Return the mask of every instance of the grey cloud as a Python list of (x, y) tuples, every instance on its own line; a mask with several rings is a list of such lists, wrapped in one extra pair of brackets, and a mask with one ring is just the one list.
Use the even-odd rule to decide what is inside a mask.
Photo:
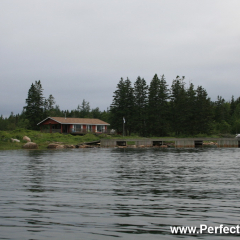
[(52, 93), (61, 109), (71, 109), (76, 108), (83, 98), (90, 102), (92, 108), (99, 107), (102, 111), (111, 105), (112, 96), (120, 77), (129, 77), (132, 82), (139, 76), (144, 77), (149, 83), (154, 74), (165, 74), (169, 86), (176, 75), (185, 75), (187, 81), (193, 82), (195, 86), (202, 85), (213, 99), (219, 94), (228, 100), (233, 96), (238, 97), (239, 82), (238, 77), (240, 57), (240, 32), (238, 24), (240, 20), (239, 12), (240, 2), (236, 0), (227, 1), (223, 0), (198, 0), (194, 1), (184, 0), (146, 1), (130, 0), (113, 1), (81, 0), (65, 1), (61, 0), (21, 1), (12, 1), (2, 0), (0, 4), (0, 28), (1, 32), (0, 47), (0, 114), (7, 116), (12, 112), (19, 113), (24, 105), (28, 90), (32, 82), (41, 79), (45, 97)]

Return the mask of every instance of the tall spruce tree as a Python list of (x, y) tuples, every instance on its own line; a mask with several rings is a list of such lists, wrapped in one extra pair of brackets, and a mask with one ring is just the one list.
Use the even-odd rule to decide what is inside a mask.
[(134, 97), (135, 101), (134, 106), (134, 113), (133, 117), (134, 121), (134, 132), (138, 133), (139, 135), (144, 136), (148, 133), (146, 133), (147, 121), (147, 104), (148, 98), (147, 100), (148, 94), (148, 87), (145, 80), (139, 76), (135, 82), (134, 85)]
[(87, 102), (84, 98), (80, 107), (80, 113), (79, 117), (83, 118), (87, 118), (89, 116), (90, 112), (90, 104), (91, 103)]
[(214, 115), (215, 117), (215, 121), (218, 122), (225, 121), (229, 123), (230, 122), (231, 110), (231, 104), (225, 101), (225, 99), (220, 96), (218, 96), (217, 99), (217, 101), (215, 101), (214, 106), (215, 111)]
[(206, 134), (210, 134), (212, 129), (213, 111), (213, 110), (210, 98), (208, 96), (207, 92), (202, 86), (198, 86), (197, 90), (196, 91), (196, 122), (195, 120), (197, 132), (198, 134), (202, 133)]
[(44, 102), (44, 117), (52, 116), (53, 118), (55, 115), (54, 107), (55, 101), (55, 100), (52, 94), (50, 94), (48, 99), (45, 99)]
[(26, 100), (26, 104), (28, 104), (24, 107), (25, 111), (25, 115), (28, 120), (29, 120), (29, 124), (31, 129), (38, 129), (37, 124), (39, 122), (43, 119), (44, 102), (43, 91), (42, 86), (40, 80), (39, 81), (35, 81), (34, 85), (33, 82), (28, 92), (28, 97)]
[(235, 107), (234, 111), (232, 115), (232, 133), (238, 134), (240, 131), (240, 103), (237, 103)]
[(117, 85), (117, 90), (114, 92), (113, 101), (110, 108), (110, 118), (111, 126), (117, 130), (117, 132), (123, 132), (123, 117), (125, 120), (124, 126), (125, 130), (125, 134), (129, 136), (132, 132), (134, 128), (133, 124), (134, 124), (133, 116), (134, 104), (134, 100), (133, 89), (131, 85), (131, 81), (128, 78), (124, 81), (122, 77), (121, 79)]
[(230, 106), (230, 112), (231, 116), (232, 116), (235, 110), (237, 104), (236, 103), (234, 99), (234, 98), (233, 94), (231, 99)]
[(220, 96), (218, 96), (217, 99), (218, 100), (214, 102), (214, 114), (215, 126), (216, 130), (220, 133), (227, 133), (231, 127), (230, 128), (231, 118), (231, 103), (225, 101), (225, 99)]
[(186, 113), (186, 119), (184, 123), (184, 129), (186, 129), (186, 131), (185, 133), (189, 135), (193, 135), (196, 134), (197, 130), (196, 122), (197, 118), (197, 116), (196, 111), (197, 113), (196, 104), (196, 92), (192, 83), (191, 82), (187, 90), (186, 91), (186, 104), (185, 108), (186, 110), (185, 115)]
[(178, 75), (175, 80), (173, 80), (171, 88), (171, 98), (170, 102), (171, 110), (171, 124), (172, 130), (176, 135), (183, 134), (187, 134), (186, 117), (187, 112), (186, 105), (187, 96), (186, 94), (184, 78), (185, 79), (184, 75), (181, 79)]
[(157, 75), (158, 74), (155, 74), (150, 84), (148, 96), (148, 130), (150, 135), (155, 136), (166, 136), (168, 132), (168, 105), (169, 91), (167, 87), (168, 86), (165, 79), (164, 75), (163, 74), (160, 80)]

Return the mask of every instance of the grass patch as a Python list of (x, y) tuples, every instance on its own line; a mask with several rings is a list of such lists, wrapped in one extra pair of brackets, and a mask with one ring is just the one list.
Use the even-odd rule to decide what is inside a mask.
[[(62, 143), (63, 144), (68, 144), (75, 145), (86, 142), (96, 141), (100, 140), (100, 137), (93, 134), (87, 134), (83, 136), (74, 136), (70, 134), (50, 133), (42, 133), (38, 131), (35, 131), (23, 129), (16, 129), (18, 130), (10, 131), (0, 131), (0, 150), (20, 149), (23, 147), (22, 146), (27, 142), (22, 140), (24, 136), (28, 136), (31, 140), (33, 142), (37, 143), (39, 147), (39, 149), (46, 149), (49, 143), (58, 142)], [(13, 142), (12, 143), (11, 138), (20, 140), (20, 143)]]
[(14, 150), (21, 149), (23, 144), (21, 143), (13, 142), (15, 143), (9, 142), (4, 142), (0, 141), (0, 150)]

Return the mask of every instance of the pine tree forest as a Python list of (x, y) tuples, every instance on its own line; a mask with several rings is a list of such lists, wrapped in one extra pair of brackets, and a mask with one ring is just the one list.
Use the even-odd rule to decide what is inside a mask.
[(113, 94), (112, 102), (107, 110), (102, 111), (97, 107), (91, 109), (90, 104), (84, 99), (72, 110), (61, 110), (59, 105), (56, 104), (55, 99), (51, 93), (48, 98), (44, 97), (41, 81), (36, 81), (30, 86), (26, 100), (26, 104), (21, 113), (16, 115), (12, 112), (9, 117), (0, 116), (0, 130), (12, 130), (19, 128), (38, 130), (37, 123), (49, 116), (58, 117), (97, 118), (110, 123), (109, 129), (114, 129), (117, 134), (129, 136), (134, 135), (145, 137), (182, 136), (180, 137), (218, 134), (224, 136), (231, 134), (235, 134), (240, 132), (240, 97), (236, 98), (232, 97), (230, 101), (227, 101), (219, 95), (215, 101), (211, 101), (206, 90), (201, 86), (195, 87), (193, 83), (186, 84), (185, 77), (178, 76), (173, 80), (171, 86), (168, 85), (164, 75), (160, 76), (155, 74), (148, 85), (145, 79), (139, 76), (133, 83), (128, 79), (120, 79)]
[[(111, 124), (111, 128), (115, 129), (118, 133), (122, 133), (124, 129), (126, 135), (134, 134), (145, 137), (181, 136), (183, 137), (219, 134), (223, 136), (240, 132), (240, 96), (235, 100), (233, 95), (231, 101), (226, 101), (219, 95), (216, 101), (211, 101), (206, 90), (201, 86), (196, 87), (191, 83), (187, 85), (184, 77), (177, 76), (172, 82), (171, 86), (168, 86), (164, 75), (160, 76), (155, 74), (150, 82), (149, 87), (144, 79), (139, 76), (132, 85), (130, 80), (121, 78), (113, 95), (113, 100), (110, 107), (109, 120)], [(126, 122), (123, 127), (123, 117)]]

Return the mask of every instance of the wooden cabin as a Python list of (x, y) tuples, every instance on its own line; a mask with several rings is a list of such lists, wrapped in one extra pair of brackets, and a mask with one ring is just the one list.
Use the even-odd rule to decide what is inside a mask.
[(94, 133), (107, 133), (107, 128), (110, 124), (107, 123), (99, 119), (87, 118), (74, 118), (54, 117), (47, 117), (47, 118), (37, 124), (38, 125), (40, 126), (41, 132), (54, 133), (59, 132), (59, 133), (80, 134), (85, 134), (89, 132)]

